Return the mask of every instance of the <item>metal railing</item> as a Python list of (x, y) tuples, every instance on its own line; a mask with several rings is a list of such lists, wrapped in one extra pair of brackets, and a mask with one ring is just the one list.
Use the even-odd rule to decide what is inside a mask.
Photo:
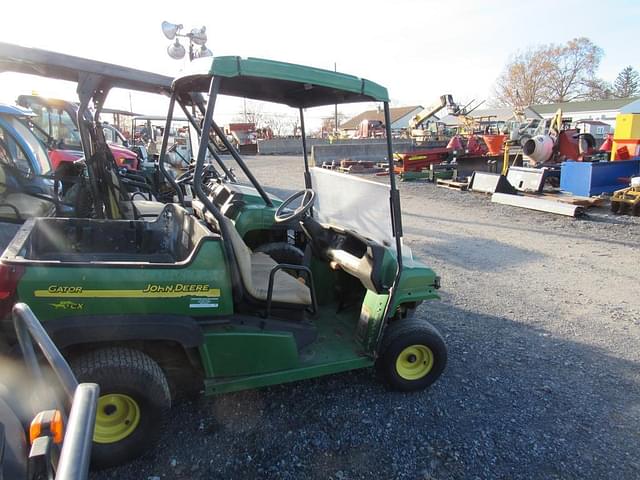
[(39, 321), (27, 304), (17, 303), (13, 308), (13, 319), (18, 341), (27, 366), (36, 381), (46, 385), (45, 381), (33, 343), (37, 344), (40, 351), (61, 383), (65, 396), (65, 402), (70, 408), (63, 441), (62, 448), (56, 470), (55, 480), (82, 480), (87, 478), (88, 473), (99, 391), (99, 385), (91, 383), (79, 384), (68, 364)]

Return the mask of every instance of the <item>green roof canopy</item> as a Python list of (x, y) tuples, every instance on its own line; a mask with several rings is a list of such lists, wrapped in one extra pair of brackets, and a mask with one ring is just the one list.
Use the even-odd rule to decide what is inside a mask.
[(236, 56), (222, 56), (220, 57), (198, 59), (192, 62), (187, 72), (173, 82), (173, 88), (179, 91), (208, 91), (210, 82), (212, 76), (219, 77), (221, 81), (220, 94), (234, 96), (285, 104), (297, 108), (302, 108), (343, 103), (378, 101), (389, 101), (387, 89), (379, 84), (347, 74), (307, 66), (256, 58), (243, 58)]

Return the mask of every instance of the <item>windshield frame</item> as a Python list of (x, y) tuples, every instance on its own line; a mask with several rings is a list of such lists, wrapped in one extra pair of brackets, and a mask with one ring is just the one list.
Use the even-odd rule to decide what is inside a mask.
[(2, 115), (1, 118), (3, 128), (9, 133), (28, 159), (31, 171), (33, 176), (45, 176), (51, 174), (52, 166), (47, 152), (43, 144), (25, 123), (24, 121), (13, 115)]

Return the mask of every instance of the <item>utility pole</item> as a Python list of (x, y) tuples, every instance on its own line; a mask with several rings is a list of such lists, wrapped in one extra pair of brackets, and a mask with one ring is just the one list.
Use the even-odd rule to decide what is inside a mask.
[(244, 119), (244, 123), (248, 123), (247, 118), (247, 107), (246, 98), (243, 98), (243, 105)]

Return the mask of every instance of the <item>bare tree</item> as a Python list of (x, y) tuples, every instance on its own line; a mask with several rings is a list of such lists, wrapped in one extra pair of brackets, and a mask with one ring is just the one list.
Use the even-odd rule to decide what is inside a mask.
[(602, 79), (594, 78), (586, 81), (584, 85), (586, 89), (585, 94), (585, 99), (592, 100), (603, 100), (610, 99), (614, 96), (611, 84)]
[(640, 94), (640, 76), (636, 70), (631, 66), (627, 66), (619, 73), (614, 83), (614, 95), (618, 98), (628, 98)]
[(505, 68), (495, 84), (495, 103), (502, 106), (520, 107), (540, 103), (545, 100), (546, 90), (546, 82), (551, 66), (546, 47), (529, 48), (523, 52), (518, 53), (511, 57)]
[(531, 48), (510, 58), (504, 70), (496, 82), (495, 91), (495, 103), (504, 106), (510, 106), (518, 108), (528, 105), (547, 102), (564, 102), (582, 98), (588, 98), (592, 95), (606, 95), (605, 91), (598, 88), (605, 86), (594, 77), (603, 55), (602, 50), (588, 39), (583, 37), (571, 40), (564, 45), (543, 45)]
[[(335, 115), (322, 118), (321, 131), (326, 134), (331, 134), (336, 130)], [(337, 117), (338, 121), (338, 128), (344, 121), (346, 119), (346, 115), (338, 111)]]
[(548, 47), (547, 53), (551, 67), (547, 84), (546, 100), (550, 102), (566, 102), (586, 97), (586, 85), (593, 80), (603, 55), (602, 49), (583, 36), (569, 41), (566, 45), (552, 45)]
[(298, 123), (297, 117), (288, 115), (272, 115), (264, 119), (264, 126), (271, 128), (273, 134), (277, 137), (283, 137), (294, 136), (297, 129)]
[(243, 106), (243, 111), (238, 113), (234, 117), (234, 121), (241, 123), (252, 123), (258, 128), (263, 127), (265, 120), (266, 116), (263, 111), (263, 104), (258, 102), (250, 101), (246, 101), (245, 106)]

